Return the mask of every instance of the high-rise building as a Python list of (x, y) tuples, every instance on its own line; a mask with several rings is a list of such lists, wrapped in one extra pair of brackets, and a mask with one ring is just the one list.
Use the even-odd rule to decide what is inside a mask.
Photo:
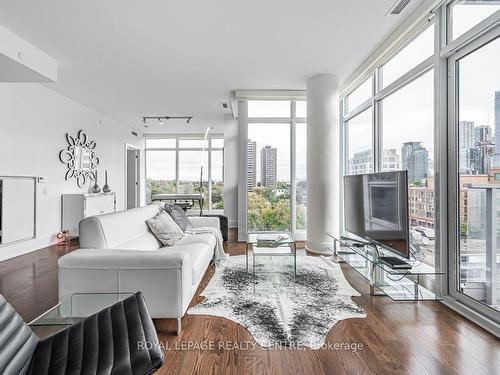
[(395, 170), (400, 170), (401, 167), (400, 162), (399, 156), (396, 149), (384, 149), (383, 152), (382, 166), (382, 170), (386, 171)]
[(402, 158), (402, 169), (408, 170), (408, 177), (410, 181), (416, 180), (420, 180), (425, 179), (428, 175), (429, 154), (427, 149), (421, 145), (422, 142), (405, 142), (401, 150)]
[(257, 159), (256, 150), (256, 142), (249, 139), (248, 141), (247, 168), (247, 181), (248, 191), (252, 191), (256, 184), (256, 163)]
[(465, 150), (465, 154), (460, 156), (465, 158), (466, 169), (465, 171), (461, 169), (461, 173), (474, 174), (482, 174), (483, 160), (481, 153), (481, 149), (477, 147), (473, 147), (475, 148), (470, 148)]
[(474, 147), (475, 132), (474, 129), (474, 122), (470, 121), (459, 121), (459, 150), (466, 150)]
[(277, 149), (270, 146), (266, 146), (261, 149), (261, 182), (262, 186), (267, 187), (276, 187), (277, 183)]
[[(348, 161), (348, 170), (350, 175), (356, 174), (360, 174), (369, 173), (373, 172), (372, 155), (372, 150), (366, 150), (360, 152), (354, 153), (353, 157)], [(382, 166), (382, 170), (397, 170), (401, 169), (399, 156), (397, 153), (396, 149), (384, 149), (383, 152)]]
[(366, 150), (364, 151), (354, 153), (352, 158), (348, 162), (348, 170), (351, 175), (368, 173), (372, 172), (372, 150)]
[(494, 100), (495, 120), (495, 154), (492, 160), (491, 167), (500, 167), (500, 91), (496, 91)]
[(474, 145), (477, 146), (479, 142), (480, 143), (487, 142), (491, 142), (492, 138), (491, 127), (488, 125), (482, 125), (474, 128)]
[(459, 121), (459, 152), (460, 156), (459, 164), (460, 172), (463, 173), (474, 174), (477, 169), (477, 164), (475, 158), (475, 154), (476, 154), (474, 150), (476, 133), (474, 126), (474, 122), (470, 121)]
[(467, 161), (467, 170), (465, 171), (462, 170), (461, 173), (472, 174), (489, 174), (491, 167), (491, 161), (494, 156), (495, 148), (494, 144), (490, 141), (481, 141), (476, 143), (475, 147), (473, 149), (469, 149), (466, 153)]

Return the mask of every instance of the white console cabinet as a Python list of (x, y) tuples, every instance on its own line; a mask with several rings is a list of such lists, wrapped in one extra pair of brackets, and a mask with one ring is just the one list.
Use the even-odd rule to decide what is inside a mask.
[(81, 220), (87, 217), (111, 213), (116, 211), (116, 197), (115, 193), (106, 193), (92, 194), (63, 194), (61, 208), (62, 208), (61, 223), (61, 229), (69, 229), (72, 236), (78, 236), (79, 232), (78, 227)]

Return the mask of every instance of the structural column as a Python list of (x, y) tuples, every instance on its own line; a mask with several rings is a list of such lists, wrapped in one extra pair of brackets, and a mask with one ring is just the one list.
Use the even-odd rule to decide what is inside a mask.
[(338, 89), (338, 80), (331, 74), (321, 74), (309, 78), (307, 82), (307, 116), (308, 120), (307, 133), (307, 235), (306, 251), (317, 254), (332, 254), (326, 247), (331, 247), (331, 240), (325, 233), (330, 232), (338, 234), (339, 228), (340, 160), (339, 102)]

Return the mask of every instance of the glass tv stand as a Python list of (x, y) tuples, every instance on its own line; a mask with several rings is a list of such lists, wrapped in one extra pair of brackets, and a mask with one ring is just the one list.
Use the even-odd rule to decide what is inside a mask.
[(385, 295), (396, 301), (414, 301), (439, 300), (441, 295), (440, 290), (445, 272), (438, 270), (431, 266), (416, 260), (404, 260), (412, 265), (412, 269), (395, 269), (381, 262), (379, 258), (379, 252), (383, 253), (384, 249), (379, 247), (377, 252), (374, 245), (370, 244), (354, 246), (360, 243), (331, 233), (326, 233), (332, 238), (333, 246), (330, 250), (333, 252), (333, 256), (340, 262), (344, 262), (348, 264), (362, 275), (369, 280), (370, 286), (370, 294), (375, 295)]

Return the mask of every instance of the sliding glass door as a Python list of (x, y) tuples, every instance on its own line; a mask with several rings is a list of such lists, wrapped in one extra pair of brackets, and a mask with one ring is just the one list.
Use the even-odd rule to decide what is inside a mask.
[(455, 210), (454, 232), (450, 241), (455, 250), (450, 265), (452, 273), (450, 292), (458, 299), (495, 320), (500, 321), (500, 221), (500, 70), (499, 66), (500, 50), (500, 37), (492, 38), (487, 36), (461, 50), (449, 59), (450, 78), (450, 131), (455, 140), (453, 151), (455, 155), (453, 172), (455, 176), (449, 176), (455, 187), (452, 205)]

